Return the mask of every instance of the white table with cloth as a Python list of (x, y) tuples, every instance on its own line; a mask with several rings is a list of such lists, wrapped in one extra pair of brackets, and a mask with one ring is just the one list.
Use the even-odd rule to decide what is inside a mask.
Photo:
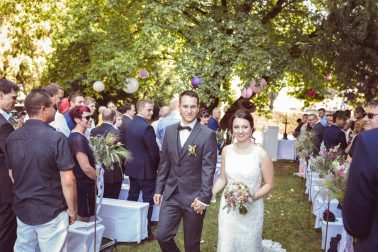
[(277, 160), (296, 160), (296, 140), (290, 140), (280, 139), (278, 140), (277, 155)]
[(147, 223), (148, 203), (122, 200), (114, 199), (103, 198), (103, 200), (99, 215), (102, 220), (102, 224), (105, 226), (105, 230), (103, 236), (112, 240), (119, 242), (139, 242), (148, 236)]
[[(127, 200), (129, 194), (130, 186), (129, 184), (122, 184), (121, 190), (119, 195), (119, 199), (123, 200)], [(160, 207), (154, 204), (153, 208), (153, 212), (151, 217), (151, 221), (159, 221), (159, 219)], [(142, 192), (140, 192), (138, 200), (138, 202), (143, 202), (142, 196)]]

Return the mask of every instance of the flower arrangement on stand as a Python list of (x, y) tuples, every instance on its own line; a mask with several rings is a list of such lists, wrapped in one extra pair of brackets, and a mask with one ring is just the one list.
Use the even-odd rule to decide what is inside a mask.
[(307, 162), (315, 149), (314, 141), (314, 137), (310, 132), (306, 132), (304, 136), (301, 136), (298, 140), (296, 144), (296, 152), (298, 157), (305, 160)]
[(311, 160), (311, 164), (312, 170), (319, 172), (321, 175), (325, 177), (329, 175), (331, 171), (335, 171), (340, 164), (344, 163), (344, 160), (343, 155), (339, 148), (340, 147), (339, 145), (327, 150), (322, 150), (320, 151), (318, 156), (317, 156)]
[(104, 190), (104, 169), (121, 169), (123, 162), (127, 161), (132, 159), (131, 153), (119, 142), (116, 135), (112, 133), (108, 133), (105, 137), (101, 136), (96, 136), (89, 139), (90, 146), (93, 152), (96, 162), (95, 166), (96, 170), (97, 178), (95, 190), (96, 190), (95, 194), (98, 199), (99, 197), (99, 204), (96, 199), (96, 203), (94, 221), (95, 221), (94, 240), (94, 251), (96, 251), (96, 231), (97, 217), (102, 203), (102, 199)]
[(248, 208), (252, 205), (253, 201), (253, 196), (250, 192), (248, 187), (244, 184), (243, 183), (238, 181), (239, 182), (232, 182), (227, 185), (224, 191), (224, 197), (226, 201), (226, 205), (222, 208), (225, 209), (227, 208), (227, 213), (228, 213), (232, 210), (236, 211), (234, 210), (238, 209), (240, 214), (244, 215), (248, 213)]

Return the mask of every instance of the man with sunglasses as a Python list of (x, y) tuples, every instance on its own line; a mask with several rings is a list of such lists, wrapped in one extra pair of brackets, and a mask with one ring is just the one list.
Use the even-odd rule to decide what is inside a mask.
[(366, 115), (364, 119), (368, 125), (365, 130), (358, 135), (358, 139), (355, 139), (353, 144), (354, 150), (353, 158), (349, 172), (348, 181), (345, 199), (343, 206), (343, 220), (345, 229), (349, 234), (358, 239), (354, 246), (354, 251), (378, 251), (378, 200), (377, 202), (378, 194), (377, 188), (378, 182), (378, 99), (369, 103), (366, 110)]
[(62, 134), (47, 124), (54, 120), (56, 107), (48, 93), (40, 90), (34, 90), (25, 98), (24, 106), (30, 118), (24, 126), (12, 132), (6, 139), (6, 158), (9, 168), (9, 173), (14, 182), (14, 190), (13, 209), (17, 217), (17, 238), (14, 248), (14, 252), (34, 251), (38, 245), (41, 251), (47, 251), (52, 249), (56, 251), (66, 251), (66, 240), (68, 232), (68, 225), (73, 223), (77, 217), (76, 186), (75, 177), (72, 170), (74, 163), (68, 144), (68, 139)]

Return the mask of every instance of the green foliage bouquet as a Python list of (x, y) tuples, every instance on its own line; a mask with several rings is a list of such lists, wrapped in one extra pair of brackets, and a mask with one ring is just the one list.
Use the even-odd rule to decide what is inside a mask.
[(112, 133), (108, 133), (105, 137), (100, 136), (90, 137), (90, 145), (93, 151), (96, 163), (101, 164), (107, 169), (114, 169), (114, 165), (117, 164), (121, 167), (122, 166), (122, 162), (127, 161), (132, 159), (131, 153), (118, 141), (116, 135)]
[(248, 208), (252, 205), (253, 201), (253, 196), (250, 192), (247, 186), (241, 182), (235, 182), (233, 183), (229, 183), (226, 187), (224, 191), (224, 197), (226, 201), (226, 205), (222, 208), (225, 209), (227, 208), (227, 212), (228, 214), (231, 210), (231, 209), (235, 210), (238, 209), (240, 214), (244, 215), (248, 213)]
[(305, 135), (300, 137), (296, 145), (297, 156), (302, 159), (308, 160), (310, 156), (313, 152), (315, 148), (314, 141), (314, 137), (310, 132), (306, 132)]

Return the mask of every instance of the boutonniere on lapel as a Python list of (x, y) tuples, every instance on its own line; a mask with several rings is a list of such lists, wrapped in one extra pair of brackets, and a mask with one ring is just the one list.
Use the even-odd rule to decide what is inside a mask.
[(196, 154), (196, 149), (197, 145), (188, 145), (188, 153), (189, 151), (188, 155), (190, 156), (194, 156), (195, 158)]

